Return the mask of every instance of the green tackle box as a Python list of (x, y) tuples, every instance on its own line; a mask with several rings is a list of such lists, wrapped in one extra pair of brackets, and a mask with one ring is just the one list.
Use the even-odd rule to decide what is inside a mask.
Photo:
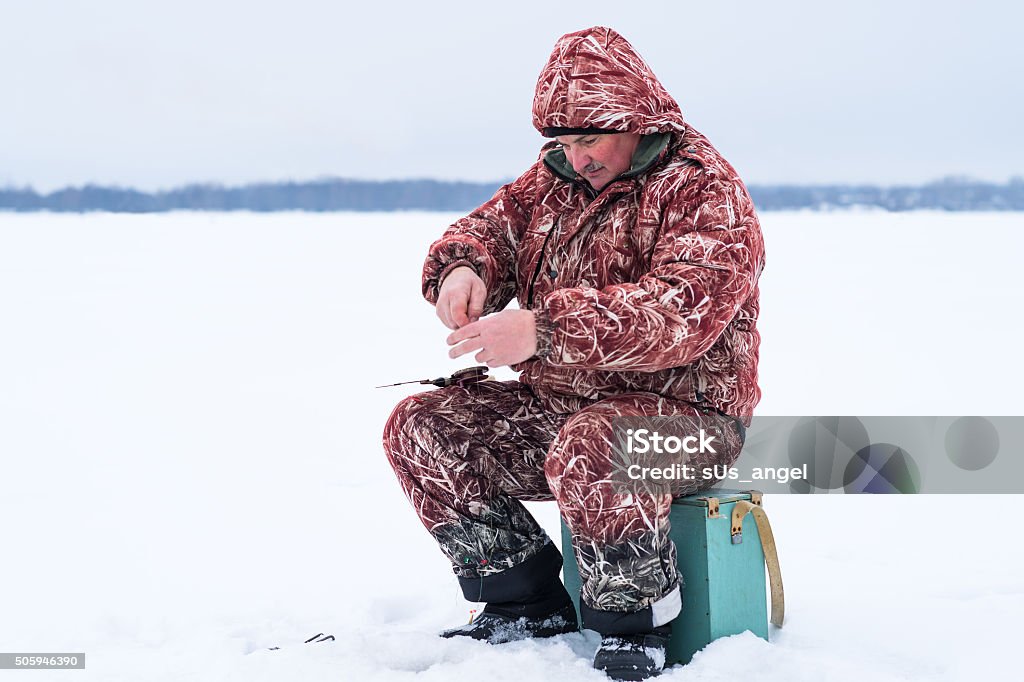
[[(673, 631), (666, 655), (666, 667), (676, 663), (688, 663), (695, 653), (716, 639), (748, 631), (766, 640), (769, 634), (768, 609), (766, 594), (766, 556), (771, 579), (772, 623), (781, 627), (784, 608), (782, 586), (774, 540), (770, 526), (761, 506), (761, 494), (756, 491), (714, 490), (674, 500), (670, 514), (670, 537), (676, 546), (678, 565), (683, 582), (681, 614), (673, 621)], [(568, 529), (562, 521), (563, 572), (565, 585), (579, 610), (580, 579)]]

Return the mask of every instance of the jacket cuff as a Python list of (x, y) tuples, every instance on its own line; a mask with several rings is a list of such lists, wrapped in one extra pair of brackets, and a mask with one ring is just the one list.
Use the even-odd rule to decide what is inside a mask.
[(424, 264), (422, 279), (422, 293), (428, 302), (435, 304), (438, 296), (441, 283), (450, 271), (459, 266), (471, 267), (484, 282), (490, 292), (492, 287), (488, 279), (489, 270), (493, 269), (493, 263), (483, 247), (474, 238), (462, 236), (444, 237), (432, 245)]
[(470, 260), (464, 259), (454, 261), (445, 266), (437, 275), (437, 284), (436, 286), (438, 293), (446, 277), (455, 269), (459, 267), (467, 267), (474, 271), (483, 280), (483, 276), (479, 271), (477, 267)]
[(556, 323), (552, 321), (545, 308), (538, 308), (533, 310), (536, 332), (536, 340), (537, 350), (534, 356), (539, 359), (545, 359), (552, 353), (553, 347), (553, 334), (558, 327)]

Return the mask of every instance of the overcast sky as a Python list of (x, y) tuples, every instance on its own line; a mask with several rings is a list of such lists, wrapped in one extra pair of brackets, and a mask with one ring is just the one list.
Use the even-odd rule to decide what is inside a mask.
[(339, 2), (335, 0), (178, 0), (0, 1), (0, 183), (47, 190), (89, 182), (155, 189), (203, 180), (227, 183), (325, 177), (497, 180), (516, 176), (534, 160), (542, 140), (530, 123), (535, 78), (559, 35), (593, 25), (610, 25), (631, 41), (680, 104), (687, 121), (708, 136), (750, 183), (920, 182), (954, 174), (999, 181), (1024, 173), (1024, 53), (1022, 3), (959, 0), (824, 2), (763, 1), (593, 2)]

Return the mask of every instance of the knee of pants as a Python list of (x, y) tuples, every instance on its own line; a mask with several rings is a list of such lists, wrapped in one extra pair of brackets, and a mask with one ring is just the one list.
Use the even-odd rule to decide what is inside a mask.
[(399, 460), (406, 460), (412, 458), (418, 449), (414, 447), (412, 434), (424, 428), (429, 428), (427, 414), (423, 407), (422, 401), (415, 396), (409, 396), (404, 399), (394, 408), (385, 425), (383, 433), (383, 446), (387, 457), (393, 468), (397, 466)]
[(550, 447), (545, 463), (545, 473), (549, 486), (557, 498), (561, 489), (567, 485), (584, 486), (607, 478), (611, 468), (611, 461), (607, 441), (610, 432), (606, 420), (598, 416), (581, 412), (574, 415), (567, 420)]

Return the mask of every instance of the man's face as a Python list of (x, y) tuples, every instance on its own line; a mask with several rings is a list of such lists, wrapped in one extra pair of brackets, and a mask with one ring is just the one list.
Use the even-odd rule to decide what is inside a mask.
[(617, 133), (613, 134), (569, 135), (556, 137), (555, 141), (561, 145), (568, 161), (579, 175), (588, 181), (593, 188), (599, 191), (620, 175), (630, 168), (632, 156), (638, 145), (641, 135), (634, 133)]

